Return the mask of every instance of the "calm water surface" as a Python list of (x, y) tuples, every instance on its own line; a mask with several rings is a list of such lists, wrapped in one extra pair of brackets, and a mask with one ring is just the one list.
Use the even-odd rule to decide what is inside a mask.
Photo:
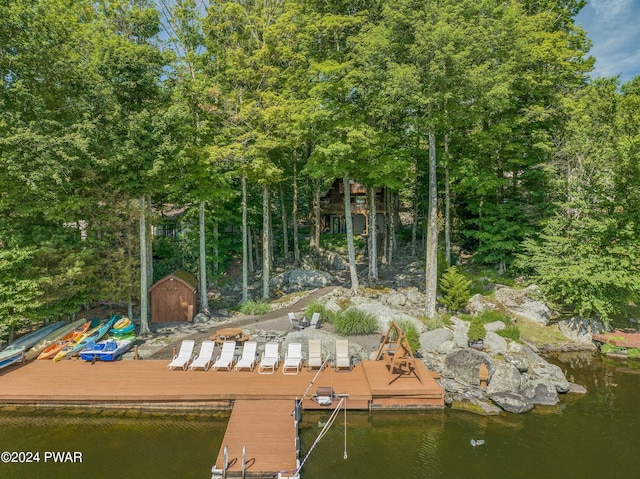
[[(624, 363), (606, 363), (590, 353), (563, 357), (558, 364), (590, 391), (586, 396), (564, 396), (559, 407), (537, 409), (534, 413), (488, 417), (450, 410), (431, 412), (349, 412), (347, 416), (347, 459), (345, 459), (343, 414), (314, 450), (302, 471), (303, 479), (442, 478), (577, 478), (640, 477), (640, 370), (624, 367)], [(226, 421), (220, 418), (120, 415), (108, 416), (92, 414), (74, 415), (5, 412), (0, 414), (0, 451), (40, 451), (40, 462), (28, 464), (0, 463), (0, 479), (23, 478), (101, 479), (106, 478), (208, 478), (223, 437)], [(302, 444), (306, 451), (311, 446), (328, 414), (307, 412), (303, 415)], [(54, 464), (43, 460), (46, 451), (78, 451), (82, 453), (83, 463)], [(470, 439), (484, 439), (486, 444), (475, 448), (470, 445)]]

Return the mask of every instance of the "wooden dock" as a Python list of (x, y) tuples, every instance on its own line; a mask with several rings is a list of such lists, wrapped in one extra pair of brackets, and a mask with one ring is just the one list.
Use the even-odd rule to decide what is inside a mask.
[(640, 348), (640, 332), (630, 329), (623, 330), (617, 329), (618, 330), (611, 331), (601, 334), (593, 334), (593, 340), (600, 343), (605, 343), (620, 347), (629, 348)]
[(23, 365), (12, 365), (0, 371), (0, 406), (26, 405), (40, 407), (77, 407), (160, 409), (187, 409), (203, 411), (221, 409), (233, 409), (215, 467), (220, 470), (224, 463), (224, 446), (227, 446), (228, 477), (240, 477), (242, 470), (242, 447), (246, 446), (246, 477), (274, 477), (281, 471), (295, 471), (297, 458), (296, 446), (297, 428), (292, 413), (296, 399), (302, 399), (302, 409), (331, 409), (337, 406), (337, 400), (328, 405), (319, 404), (313, 397), (319, 388), (332, 390), (334, 395), (347, 396), (346, 407), (350, 409), (440, 409), (444, 407), (444, 392), (421, 362), (416, 363), (416, 374), (400, 376), (390, 381), (388, 369), (384, 361), (364, 361), (349, 371), (337, 371), (329, 367), (320, 373), (303, 369), (296, 375), (283, 375), (280, 368), (274, 374), (262, 375), (254, 371), (200, 371), (167, 370), (168, 361), (148, 360), (91, 363), (73, 359), (56, 363), (52, 361), (36, 361)]

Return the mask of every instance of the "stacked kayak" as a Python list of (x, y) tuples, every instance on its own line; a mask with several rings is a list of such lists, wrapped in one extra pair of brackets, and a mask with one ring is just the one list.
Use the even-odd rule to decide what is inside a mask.
[(30, 349), (45, 337), (50, 335), (64, 326), (64, 321), (59, 321), (46, 326), (23, 336), (6, 347), (0, 354), (0, 369), (1, 369), (17, 362), (22, 362), (24, 353)]
[(16, 348), (8, 350), (3, 350), (0, 354), (0, 369), (1, 369), (15, 363), (22, 362), (23, 354), (25, 350), (25, 346), (20, 346)]
[(103, 361), (115, 361), (121, 358), (123, 354), (129, 350), (134, 341), (129, 339), (121, 340), (111, 338), (109, 339), (90, 344), (85, 349), (81, 354), (81, 358), (86, 361), (94, 361), (98, 360)]
[(134, 342), (136, 338), (135, 333), (135, 325), (128, 317), (123, 317), (116, 322), (110, 332), (116, 341), (131, 340), (129, 341)]
[(67, 335), (86, 323), (86, 319), (80, 319), (67, 325), (63, 325), (43, 338), (29, 349), (25, 357), (26, 360), (31, 360), (37, 358), (39, 354), (55, 342), (60, 340)]
[(110, 320), (100, 324), (82, 335), (76, 338), (58, 352), (54, 357), (54, 361), (58, 361), (74, 355), (85, 349), (90, 342), (96, 342), (103, 338), (119, 317), (114, 315)]
[[(57, 355), (58, 353), (72, 342), (86, 333), (92, 324), (92, 321), (79, 320), (81, 325), (77, 326), (65, 335), (56, 340), (42, 350), (37, 357), (39, 360), (50, 359)], [(72, 324), (76, 326), (77, 322)], [(39, 346), (37, 345), (33, 347)]]

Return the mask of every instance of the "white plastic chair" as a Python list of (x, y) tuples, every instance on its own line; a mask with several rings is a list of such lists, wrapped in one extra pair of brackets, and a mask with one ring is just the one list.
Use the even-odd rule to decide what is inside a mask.
[(320, 317), (320, 313), (316, 312), (317, 313), (313, 313), (312, 318), (310, 322), (310, 327), (312, 328), (319, 329), (321, 322)]
[(189, 367), (190, 370), (195, 370), (202, 367), (206, 372), (211, 365), (215, 346), (215, 341), (207, 340), (202, 342), (198, 356), (194, 360)]
[(261, 359), (259, 365), (258, 374), (273, 374), (277, 368), (279, 364), (280, 360), (279, 349), (279, 343), (275, 342), (269, 342), (265, 344), (265, 350), (262, 354)]
[(194, 340), (183, 340), (180, 347), (178, 354), (174, 356), (173, 360), (168, 364), (168, 369), (181, 368), (184, 370), (186, 370), (192, 357), (194, 348), (195, 342)]
[(345, 368), (352, 369), (351, 360), (349, 354), (349, 347), (348, 340), (344, 339), (339, 339), (335, 341), (336, 353), (335, 369)]
[(288, 316), (290, 324), (290, 327), (294, 329), (300, 329), (300, 324), (298, 319), (296, 318), (294, 313), (289, 311)]
[(220, 354), (214, 363), (210, 369), (214, 371), (220, 368), (225, 368), (230, 372), (235, 361), (235, 341), (225, 341), (222, 346), (222, 350)]
[[(303, 358), (302, 355), (302, 345), (299, 343), (290, 343), (287, 350), (283, 364), (282, 372), (283, 374), (296, 375), (299, 373), (302, 363)], [(289, 371), (295, 369), (295, 372), (291, 372)]]
[(257, 360), (257, 343), (254, 341), (246, 341), (244, 344), (241, 358), (237, 362), (235, 366), (236, 371), (247, 368), (252, 372)]
[(323, 362), (322, 345), (322, 341), (310, 339), (308, 342), (308, 349), (307, 368), (310, 369), (318, 368), (322, 367)]

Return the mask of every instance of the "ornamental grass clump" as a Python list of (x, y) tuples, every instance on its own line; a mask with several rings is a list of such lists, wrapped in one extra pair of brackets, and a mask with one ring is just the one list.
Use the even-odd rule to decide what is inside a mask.
[(304, 313), (307, 318), (311, 318), (314, 313), (319, 313), (322, 321), (333, 324), (337, 314), (327, 308), (321, 303), (316, 300), (312, 302), (305, 308)]
[(336, 332), (344, 336), (361, 335), (371, 334), (377, 331), (379, 327), (377, 319), (373, 315), (356, 309), (351, 308), (335, 316), (333, 324)]
[(257, 301), (250, 299), (241, 304), (238, 310), (244, 314), (251, 315), (260, 315), (268, 313), (270, 310), (270, 306), (268, 302), (260, 300)]

